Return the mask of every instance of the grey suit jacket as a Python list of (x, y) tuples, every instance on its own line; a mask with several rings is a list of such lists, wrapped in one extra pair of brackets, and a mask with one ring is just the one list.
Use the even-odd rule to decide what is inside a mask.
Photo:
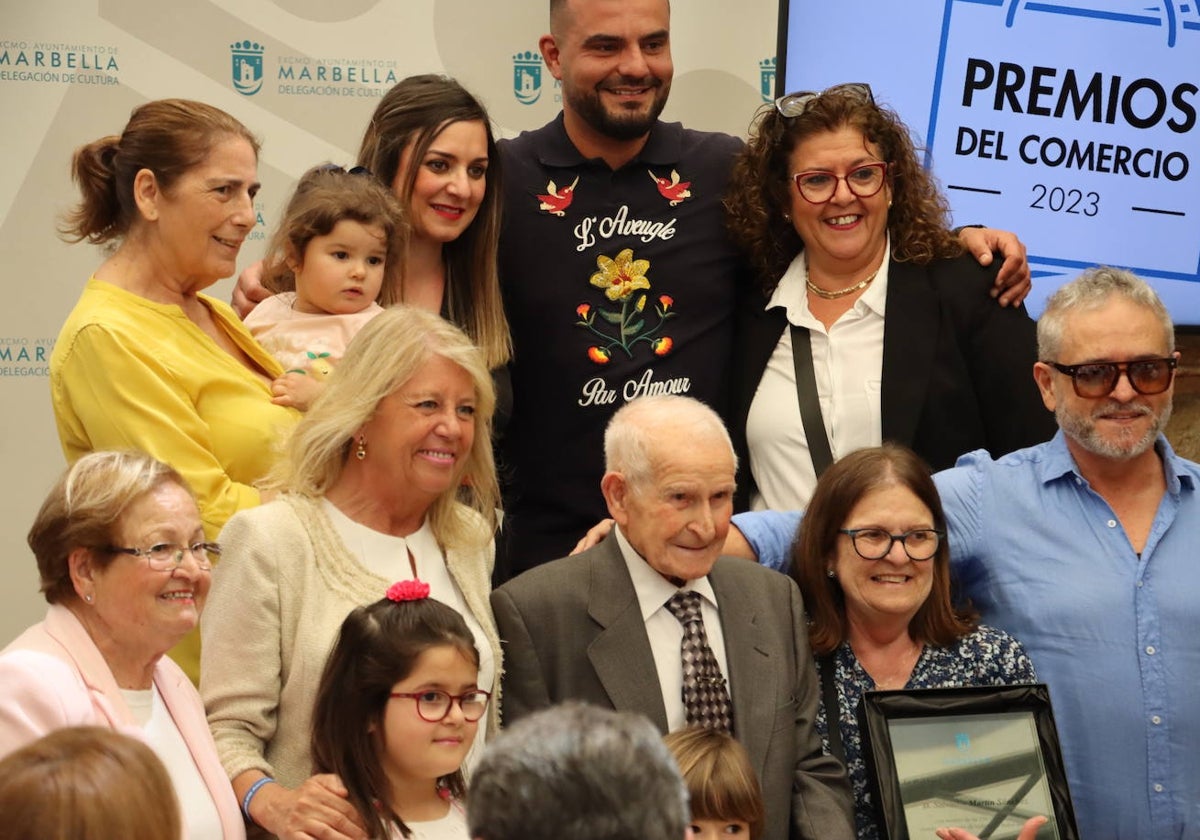
[[(849, 789), (840, 763), (823, 753), (813, 724), (820, 695), (798, 590), (790, 578), (739, 558), (720, 558), (709, 575), (718, 603), (727, 656), (735, 733), (748, 752), (763, 787), (767, 820), (765, 840), (788, 840), (789, 836), (819, 840), (850, 840), (855, 836)], [(494, 591), (491, 598), (505, 653), (502, 717), (507, 724), (539, 708), (569, 700), (580, 700), (604, 707), (643, 713), (665, 732), (667, 720), (650, 645), (632, 581), (615, 540), (611, 537), (587, 552), (534, 568)]]

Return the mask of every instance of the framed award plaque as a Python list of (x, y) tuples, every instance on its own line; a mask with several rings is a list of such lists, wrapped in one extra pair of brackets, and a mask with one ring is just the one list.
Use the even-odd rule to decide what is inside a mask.
[(873, 777), (880, 826), (888, 840), (930, 840), (938, 827), (966, 828), (983, 840), (1015, 840), (1022, 825), (1031, 817), (1043, 815), (1050, 821), (1039, 830), (1038, 840), (1079, 840), (1047, 687), (1043, 684), (1030, 685), (867, 692), (858, 710), (866, 763)]

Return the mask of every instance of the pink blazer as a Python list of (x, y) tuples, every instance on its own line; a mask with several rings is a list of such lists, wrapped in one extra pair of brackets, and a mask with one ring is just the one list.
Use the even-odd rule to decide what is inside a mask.
[[(0, 756), (6, 755), (45, 734), (65, 726), (90, 725), (105, 726), (137, 736), (141, 734), (105, 660), (81, 623), (66, 607), (51, 604), (43, 622), (29, 628), (0, 653)], [(220, 764), (199, 694), (180, 668), (164, 655), (155, 667), (154, 682), (200, 773), (211, 794), (220, 817), (224, 840), (245, 840), (245, 826), (229, 780)]]

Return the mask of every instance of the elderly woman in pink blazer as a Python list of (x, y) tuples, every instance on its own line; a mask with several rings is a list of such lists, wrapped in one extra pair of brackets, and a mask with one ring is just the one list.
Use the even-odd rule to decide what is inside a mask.
[(61, 726), (101, 725), (139, 736), (153, 748), (167, 768), (179, 800), (187, 838), (245, 838), (245, 830), (231, 786), (219, 762), (198, 693), (182, 671), (163, 654), (196, 625), (210, 584), (211, 564), (218, 547), (206, 543), (196, 500), (176, 470), (141, 453), (96, 452), (79, 459), (50, 491), (28, 536), (41, 575), (41, 589), (50, 604), (45, 620), (27, 630), (0, 653), (0, 757)]

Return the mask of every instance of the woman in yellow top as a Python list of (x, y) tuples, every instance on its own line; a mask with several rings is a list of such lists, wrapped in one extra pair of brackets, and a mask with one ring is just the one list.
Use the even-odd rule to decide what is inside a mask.
[[(61, 445), (70, 463), (93, 449), (139, 449), (175, 467), (196, 491), (206, 538), (213, 541), (231, 514), (261, 502), (253, 482), (265, 474), (275, 459), (274, 440), (299, 417), (295, 411), (271, 404), (270, 382), (284, 371), (254, 340), (228, 306), (200, 292), (235, 271), (237, 255), (256, 218), (253, 202), (257, 189), (257, 141), (241, 123), (213, 106), (185, 100), (160, 100), (137, 107), (121, 135), (101, 138), (76, 150), (71, 167), (83, 199), (64, 221), (63, 234), (72, 240), (116, 245), (92, 277), (59, 334), (50, 362), (52, 398)], [(176, 649), (176, 658), (194, 679), (199, 658), (194, 640), (189, 651)]]

